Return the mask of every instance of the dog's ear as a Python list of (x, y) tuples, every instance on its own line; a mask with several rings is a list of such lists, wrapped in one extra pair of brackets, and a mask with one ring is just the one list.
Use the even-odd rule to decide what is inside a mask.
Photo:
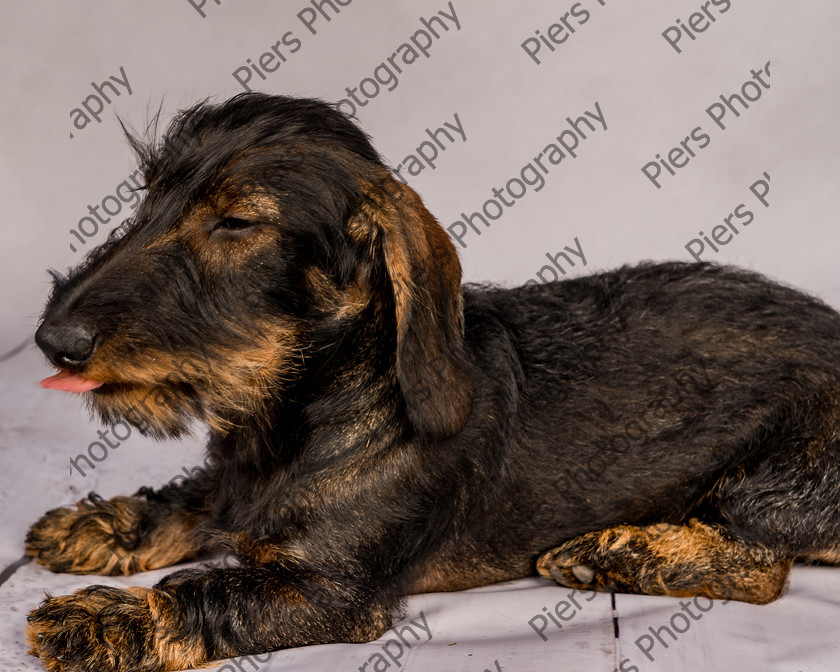
[(448, 235), (424, 206), (419, 196), (412, 189), (388, 175), (378, 189), (367, 190), (363, 212), (367, 220), (373, 224), (392, 290), (396, 317), (396, 370), (410, 420), (419, 433), (440, 438), (452, 436), (464, 426), (472, 405), (473, 387), (467, 364), (468, 356), (463, 335), (463, 313), (460, 289), (461, 268), (456, 251)]

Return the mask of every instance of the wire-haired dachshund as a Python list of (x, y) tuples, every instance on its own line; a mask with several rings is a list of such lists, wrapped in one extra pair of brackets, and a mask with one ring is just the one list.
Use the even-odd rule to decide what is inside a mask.
[(93, 587), (46, 600), (28, 616), (30, 649), (50, 671), (153, 672), (197, 666), (212, 660), (310, 644), (370, 641), (384, 634), (404, 595), (457, 590), (539, 574), (576, 589), (734, 599), (763, 604), (781, 596), (793, 560), (840, 562), (840, 316), (820, 301), (746, 271), (706, 264), (648, 264), (566, 281), (514, 289), (461, 285), (461, 267), (451, 240), (413, 190), (396, 179), (358, 126), (325, 102), (245, 93), (219, 105), (202, 103), (178, 115), (159, 140), (128, 134), (144, 173), (145, 195), (134, 216), (66, 276), (58, 274), (35, 340), (57, 371), (43, 386), (81, 393), (105, 424), (125, 420), (154, 437), (178, 437), (195, 421), (210, 426), (208, 467), (186, 481), (106, 501), (94, 495), (75, 506), (49, 511), (25, 539), (29, 555), (55, 572), (126, 574), (172, 565), (227, 547), (239, 563), (175, 571), (152, 588)]

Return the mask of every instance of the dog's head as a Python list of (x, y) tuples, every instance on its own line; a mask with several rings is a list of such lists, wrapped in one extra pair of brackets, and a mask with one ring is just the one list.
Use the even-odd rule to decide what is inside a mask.
[(154, 435), (177, 435), (196, 417), (222, 430), (254, 419), (271, 399), (277, 400), (315, 367), (336, 361), (319, 355), (341, 341), (360, 320), (381, 320), (380, 342), (366, 344), (397, 383), (411, 427), (420, 434), (440, 437), (455, 434), (465, 422), (473, 398), (463, 339), (459, 262), (452, 243), (413, 190), (393, 178), (364, 133), (342, 114), (320, 101), (244, 93), (220, 105), (201, 104), (178, 115), (160, 141), (146, 143), (129, 136), (145, 175), (145, 195), (134, 216), (66, 276), (55, 275), (54, 287), (35, 340), (60, 373), (44, 381), (44, 386), (84, 393), (106, 422), (122, 417)]

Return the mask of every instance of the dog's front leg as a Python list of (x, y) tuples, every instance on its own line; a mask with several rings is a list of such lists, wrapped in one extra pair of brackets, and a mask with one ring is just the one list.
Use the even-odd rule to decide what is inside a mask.
[(27, 636), (32, 654), (38, 656), (49, 672), (157, 672), (195, 667), (216, 659), (267, 652), (285, 647), (334, 642), (361, 642), (376, 639), (390, 626), (390, 606), (366, 591), (339, 590), (325, 580), (314, 577), (305, 578), (280, 569), (246, 566), (184, 570), (170, 575), (153, 588), (118, 589), (95, 585), (67, 596), (49, 597), (29, 615)]

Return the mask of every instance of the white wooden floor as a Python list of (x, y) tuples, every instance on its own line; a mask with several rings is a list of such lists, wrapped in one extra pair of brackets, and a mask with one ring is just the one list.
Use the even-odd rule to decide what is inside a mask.
[[(361, 645), (330, 645), (279, 652), (253, 659), (221, 663), (210, 669), (291, 672), (319, 670), (377, 672), (402, 670), (460, 672), (620, 671), (811, 672), (840, 670), (840, 568), (796, 567), (787, 596), (768, 606), (621, 595), (612, 596), (576, 594), (541, 579), (524, 580), (458, 593), (410, 597), (403, 620), (377, 642)], [(57, 575), (31, 563), (13, 569), (23, 554), (22, 542), (27, 526), (49, 508), (74, 502), (92, 489), (105, 496), (132, 492), (142, 485), (158, 485), (201, 461), (201, 437), (184, 443), (155, 444), (133, 433), (84, 477), (70, 468), (70, 461), (97, 439), (98, 426), (89, 420), (75, 396), (40, 389), (36, 382), (48, 374), (40, 356), (31, 348), (0, 363), (0, 619), (0, 670), (42, 670), (41, 664), (26, 654), (22, 633), (27, 612), (40, 601), (45, 590), (57, 595), (94, 583), (150, 586), (167, 573), (165, 569), (127, 579)], [(555, 614), (556, 623), (545, 615)]]

